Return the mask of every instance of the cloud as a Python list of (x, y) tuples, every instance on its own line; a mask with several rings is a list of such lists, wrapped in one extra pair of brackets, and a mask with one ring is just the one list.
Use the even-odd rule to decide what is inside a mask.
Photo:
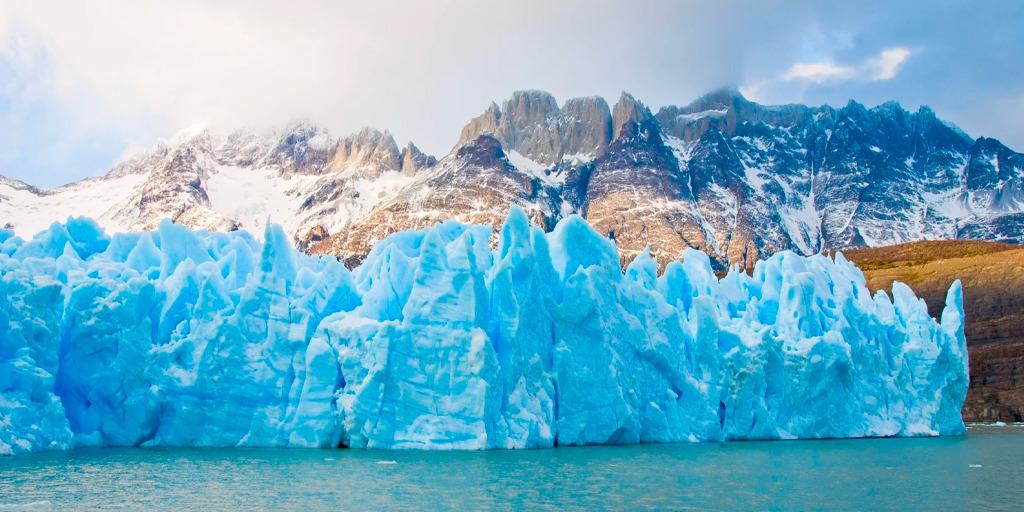
[[(445, 0), (430, 2), (399, 1), (382, 7), (363, 2), (308, 1), (295, 3), (185, 0), (173, 3), (115, 0), (96, 5), (68, 2), (46, 5), (33, 2), (0, 2), (0, 57), (13, 60), (24, 69), (45, 65), (45, 81), (22, 72), (22, 79), (44, 92), (45, 99), (88, 125), (144, 125), (169, 132), (192, 123), (227, 127), (280, 125), (296, 118), (313, 119), (344, 133), (371, 123), (408, 138), (427, 138), (428, 150), (446, 151), (469, 115), (518, 88), (558, 89), (555, 94), (616, 94), (640, 76), (650, 77), (678, 62), (692, 69), (700, 62), (691, 56), (710, 51), (714, 42), (701, 43), (698, 36), (673, 37), (677, 51), (663, 57), (644, 55), (640, 41), (612, 46), (601, 44), (624, 23), (668, 29), (667, 21), (688, 13), (698, 19), (723, 21), (730, 13), (661, 3), (639, 10), (607, 3), (616, 16), (590, 14), (591, 3), (571, 2), (553, 7), (540, 0), (500, 6)], [(735, 78), (726, 63), (703, 68), (703, 89)], [(608, 74), (601, 64), (606, 60), (623, 63), (622, 73)], [(739, 51), (742, 43), (721, 45), (718, 54)], [(25, 54), (39, 54), (42, 58), (23, 59)], [(549, 50), (562, 47), (564, 55)]]
[(789, 82), (807, 82), (816, 84), (831, 83), (853, 80), (865, 80), (874, 81), (889, 80), (895, 77), (912, 54), (911, 50), (904, 47), (891, 47), (883, 50), (876, 55), (853, 65), (840, 65), (830, 61), (794, 64), (781, 75), (780, 79)]
[[(640, 6), (609, 0), (552, 2), (541, 0), (488, 4), (466, 0), (369, 2), (313, 0), (287, 2), (229, 0), (160, 2), (147, 0), (109, 0), (95, 5), (73, 2), (0, 2), (0, 117), (4, 101), (16, 102), (19, 122), (41, 126), (43, 119), (32, 112), (43, 109), (60, 118), (46, 118), (45, 139), (61, 141), (70, 151), (59, 155), (42, 138), (0, 127), (0, 174), (18, 174), (37, 182), (60, 182), (68, 173), (93, 174), (103, 169), (75, 157), (74, 147), (103, 147), (112, 163), (122, 152), (106, 147), (119, 139), (122, 147), (147, 145), (190, 124), (228, 130), (236, 128), (272, 129), (297, 119), (310, 120), (341, 136), (368, 125), (392, 131), (401, 144), (410, 139), (426, 151), (442, 156), (452, 147), (464, 122), (517, 89), (534, 88), (551, 91), (558, 99), (597, 94), (613, 100), (625, 89), (655, 106), (689, 100), (706, 91), (742, 78), (738, 65), (752, 52), (778, 50), (793, 43), (784, 38), (758, 44), (754, 23), (742, 20), (741, 12), (762, 7), (734, 6), (723, 8), (696, 3), (639, 0)], [(39, 91), (31, 100), (4, 94), (4, 61), (15, 62), (20, 90)], [(791, 35), (807, 21), (799, 17), (777, 23)], [(700, 28), (727, 25), (743, 28), (734, 34)]]
[(888, 80), (894, 78), (907, 60), (912, 54), (911, 50), (903, 47), (896, 47), (883, 50), (880, 54), (866, 62), (863, 69), (870, 80)]
[[(506, 2), (392, 0), (385, 3), (350, 0), (298, 0), (288, 3), (265, 0), (135, 0), (24, 2), (0, 1), (0, 173), (50, 185), (108, 169), (127, 146), (146, 146), (187, 126), (270, 129), (304, 118), (344, 135), (367, 125), (390, 130), (402, 144), (408, 140), (439, 156), (449, 151), (465, 121), (518, 88), (550, 90), (559, 99), (598, 94), (612, 101), (625, 89), (655, 108), (684, 103), (716, 87), (737, 83), (762, 102), (828, 102), (901, 100), (928, 103), (967, 129), (989, 130), (993, 124), (979, 103), (1023, 95), (1024, 4), (997, 0), (979, 5), (938, 0), (928, 9), (876, 0), (855, 3), (806, 0), (720, 3), (659, 0), (525, 0)], [(986, 31), (963, 31), (961, 26), (985, 26)]]
[(762, 102), (762, 90), (763, 84), (758, 83), (756, 84), (748, 84), (738, 87), (738, 89), (743, 96), (748, 99), (757, 102)]
[(833, 80), (843, 80), (848, 79), (856, 75), (857, 71), (852, 67), (837, 65), (831, 62), (820, 62), (818, 63), (796, 64), (791, 67), (783, 74), (782, 79), (788, 81), (800, 80), (816, 83), (821, 83)]

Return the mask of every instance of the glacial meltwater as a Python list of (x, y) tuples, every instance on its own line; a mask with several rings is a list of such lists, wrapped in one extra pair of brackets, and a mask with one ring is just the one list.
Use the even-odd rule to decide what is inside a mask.
[(663, 445), (610, 446), (507, 451), (409, 451), (302, 449), (244, 449), (109, 448), (46, 452), (0, 457), (0, 510), (226, 510), (484, 510), (668, 510), (1020, 510), (1024, 503), (1024, 425), (999, 427), (973, 427), (962, 437), (749, 442)]

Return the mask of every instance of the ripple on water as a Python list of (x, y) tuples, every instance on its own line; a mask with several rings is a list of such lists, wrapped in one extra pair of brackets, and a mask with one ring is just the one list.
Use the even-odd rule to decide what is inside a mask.
[(495, 452), (386, 452), (367, 450), (237, 449), (91, 449), (0, 457), (0, 510), (192, 509), (359, 510), (402, 509), (444, 510), (518, 509), (570, 511), (604, 509), (763, 509), (936, 510), (1011, 509), (1024, 500), (1024, 428), (972, 426), (967, 436), (950, 438), (884, 439), (729, 443), (717, 444), (620, 446)]

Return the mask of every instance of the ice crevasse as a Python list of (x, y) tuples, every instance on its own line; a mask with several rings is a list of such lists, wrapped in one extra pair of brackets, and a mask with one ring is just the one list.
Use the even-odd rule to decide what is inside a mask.
[(447, 222), (419, 231), (400, 232), (378, 243), (362, 265), (351, 272), (334, 259), (313, 257), (294, 250), (282, 229), (269, 224), (262, 242), (244, 232), (208, 233), (165, 222), (156, 231), (107, 236), (89, 219), (69, 219), (26, 241), (0, 230), (0, 454), (88, 445), (271, 446), (455, 449), (528, 448), (586, 444), (960, 434), (965, 430), (960, 414), (968, 383), (961, 284), (951, 286), (940, 322), (929, 316), (924, 302), (902, 283), (871, 296), (861, 272), (840, 255), (803, 257), (786, 251), (758, 263), (751, 276), (735, 269), (718, 279), (705, 254), (691, 249), (661, 272), (651, 256), (642, 253), (622, 271), (615, 245), (577, 217), (564, 218), (550, 234), (532, 226), (522, 210), (512, 209), (496, 237), (488, 227)]

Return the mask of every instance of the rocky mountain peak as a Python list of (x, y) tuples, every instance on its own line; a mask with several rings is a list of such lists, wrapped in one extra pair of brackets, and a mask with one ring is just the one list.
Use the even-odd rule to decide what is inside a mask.
[(284, 125), (281, 129), (275, 133), (276, 137), (283, 143), (288, 144), (295, 144), (304, 141), (308, 141), (328, 135), (328, 131), (322, 127), (305, 120), (297, 120)]
[[(559, 107), (553, 95), (539, 91), (517, 91), (501, 103), (493, 103), (463, 129), (459, 145), (438, 162), (412, 144), (400, 149), (390, 133), (368, 128), (338, 140), (310, 123), (295, 123), (268, 134), (242, 130), (224, 138), (196, 129), (119, 163), (107, 176), (43, 192), (0, 180), (0, 214), (35, 229), (41, 224), (19, 212), (52, 209), (61, 217), (75, 211), (93, 216), (115, 229), (145, 229), (161, 218), (173, 218), (194, 226), (254, 226), (269, 216), (280, 219), (291, 233), (304, 233), (319, 225), (334, 240), (355, 225), (389, 224), (380, 232), (421, 226), (429, 220), (459, 216), (463, 208), (474, 212), (465, 218), (491, 222), (493, 212), (514, 204), (528, 206), (549, 220), (577, 212), (615, 237), (621, 248), (639, 251), (648, 244), (659, 257), (674, 256), (686, 245), (708, 250), (716, 264), (749, 263), (760, 256), (788, 248), (806, 254), (828, 249), (936, 238), (971, 238), (1024, 241), (1024, 157), (993, 139), (972, 139), (925, 107), (911, 113), (895, 102), (868, 108), (854, 101), (841, 108), (759, 104), (748, 100), (733, 87), (710, 92), (685, 106), (663, 106), (654, 117), (641, 101), (624, 92), (612, 109), (599, 97), (572, 98)], [(81, 207), (65, 208), (71, 196)]]
[(279, 137), (262, 136), (251, 130), (240, 129), (234, 131), (227, 135), (217, 149), (218, 158), (223, 164), (242, 167), (254, 165), (267, 156), (273, 149), (279, 145)]
[(607, 103), (603, 98), (595, 96), (573, 98), (566, 101), (561, 110), (563, 121), (563, 158), (572, 157), (584, 160), (590, 160), (601, 154), (605, 150), (612, 139), (613, 128), (611, 111)]
[(507, 121), (513, 130), (517, 130), (530, 127), (537, 124), (546, 122), (549, 118), (557, 116), (559, 108), (553, 95), (544, 91), (534, 90), (522, 90), (513, 92), (512, 96), (506, 100), (502, 109), (504, 116), (503, 121)]
[(619, 99), (613, 108), (612, 112), (613, 140), (619, 137), (625, 124), (643, 123), (653, 117), (650, 111), (644, 104), (637, 100), (629, 93), (623, 91)]
[[(736, 135), (739, 127), (745, 123), (752, 125), (761, 123), (777, 127), (795, 127), (809, 122), (815, 111), (803, 105), (788, 105), (766, 106), (749, 101), (736, 87), (726, 87), (706, 94), (682, 107), (672, 106), (662, 107), (656, 116), (664, 132), (687, 143), (695, 142), (710, 130), (719, 130), (730, 136)], [(823, 114), (827, 117), (831, 117), (830, 109), (825, 106)]]
[(369, 127), (363, 127), (362, 129), (344, 138), (342, 141), (348, 145), (352, 145), (368, 147), (382, 145), (393, 145), (397, 148), (394, 140), (389, 131), (385, 130), (381, 131), (375, 128)]
[(307, 122), (299, 121), (288, 125), (272, 139), (271, 146), (266, 155), (261, 159), (260, 164), (266, 166), (276, 166), (284, 172), (293, 172), (303, 174), (318, 174), (323, 170), (331, 159), (337, 141), (329, 134), (327, 130)]
[(135, 153), (113, 167), (104, 177), (109, 178), (117, 178), (133, 175), (146, 175), (154, 172), (165, 173), (181, 168), (183, 159), (193, 162), (202, 159), (203, 161), (213, 159), (214, 151), (213, 137), (209, 129), (190, 128), (180, 131), (168, 140), (158, 142), (153, 148)]
[(499, 165), (508, 159), (500, 141), (493, 134), (487, 133), (483, 133), (476, 138), (462, 145), (455, 153), (455, 158), (475, 163), (481, 166), (490, 167)]
[(338, 142), (332, 158), (327, 168), (333, 172), (341, 172), (356, 170), (368, 178), (376, 178), (384, 171), (402, 171), (403, 158), (395, 140), (389, 132), (366, 127)]
[(501, 111), (499, 107), (495, 102), (491, 102), (487, 109), (479, 116), (470, 120), (462, 130), (459, 138), (453, 150), (457, 149), (467, 142), (474, 139), (483, 133), (497, 133), (499, 124), (501, 117)]
[(203, 127), (194, 126), (179, 131), (169, 140), (162, 144), (171, 147), (181, 147), (186, 146), (208, 148), (212, 146), (212, 142), (213, 136), (210, 129)]
[[(921, 105), (918, 109), (917, 114), (918, 118), (923, 119), (929, 119), (938, 120), (937, 115), (931, 107), (927, 105)], [(950, 125), (951, 123), (944, 123), (944, 124)], [(956, 129), (959, 130), (959, 128)]]
[(8, 187), (14, 190), (23, 190), (31, 192), (35, 194), (41, 194), (42, 190), (19, 180), (0, 175), (0, 185)]
[(527, 91), (516, 91), (503, 105), (495, 136), (510, 148), (515, 150), (530, 159), (545, 165), (554, 164), (561, 156), (563, 142), (560, 135), (561, 113), (555, 99), (551, 94), (542, 91), (531, 90)]
[(898, 101), (889, 100), (878, 105), (871, 110), (884, 115), (895, 116), (909, 114)]
[(403, 174), (411, 176), (421, 169), (432, 167), (437, 161), (435, 157), (424, 153), (410, 141), (402, 151), (402, 163), (401, 170)]
[(839, 111), (849, 117), (862, 117), (868, 115), (868, 110), (866, 106), (852, 99), (850, 99), (844, 107)]
[(693, 111), (699, 111), (713, 109), (732, 109), (739, 105), (751, 104), (736, 86), (727, 86), (712, 91), (703, 95), (686, 106)]
[(591, 160), (604, 150), (611, 139), (611, 116), (607, 103), (599, 97), (571, 98), (560, 109), (553, 95), (542, 91), (517, 91), (505, 101), (500, 109), (493, 103), (484, 113), (470, 121), (462, 130), (457, 148), (483, 134), (490, 133), (507, 149), (513, 151), (542, 166), (552, 166), (565, 158), (577, 160)]

